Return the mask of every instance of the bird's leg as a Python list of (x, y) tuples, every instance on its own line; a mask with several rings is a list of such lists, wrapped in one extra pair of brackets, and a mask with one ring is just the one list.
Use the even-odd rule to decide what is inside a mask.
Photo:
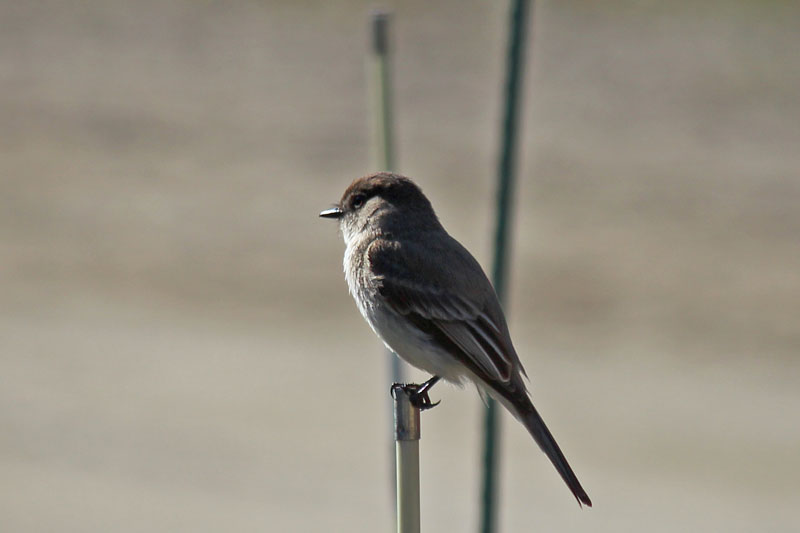
[(427, 395), (429, 390), (441, 379), (439, 376), (432, 376), (429, 380), (425, 381), (422, 385), (420, 385), (416, 392), (419, 395)]
[(429, 396), (429, 391), (441, 378), (438, 376), (434, 376), (417, 388), (416, 391), (411, 394), (410, 401), (413, 405), (421, 410), (426, 410), (434, 407), (442, 401), (440, 400), (434, 403), (431, 400)]
[(400, 388), (409, 394), (409, 400), (413, 406), (421, 410), (426, 410), (434, 407), (440, 403), (440, 401), (433, 403), (430, 398), (428, 392), (441, 378), (438, 376), (434, 376), (422, 384), (393, 384), (391, 389), (393, 394), (396, 388)]

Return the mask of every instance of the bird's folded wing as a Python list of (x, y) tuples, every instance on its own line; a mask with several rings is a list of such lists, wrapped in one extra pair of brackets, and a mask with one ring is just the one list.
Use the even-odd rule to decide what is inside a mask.
[(513, 369), (512, 357), (508, 354), (513, 353), (500, 327), (485, 311), (463, 297), (436, 286), (406, 279), (400, 276), (383, 275), (378, 277), (378, 290), (380, 295), (391, 308), (398, 313), (406, 316), (424, 331), (442, 334), (454, 346), (443, 346), (444, 350), (450, 348), (453, 356), (458, 358), (481, 377), (489, 382), (495, 381), (506, 382), (510, 380)]

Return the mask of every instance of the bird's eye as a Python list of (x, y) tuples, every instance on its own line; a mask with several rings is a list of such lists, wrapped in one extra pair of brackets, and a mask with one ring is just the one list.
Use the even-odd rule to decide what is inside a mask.
[(354, 196), (352, 201), (352, 205), (354, 209), (359, 209), (364, 204), (366, 199), (364, 195), (360, 194)]

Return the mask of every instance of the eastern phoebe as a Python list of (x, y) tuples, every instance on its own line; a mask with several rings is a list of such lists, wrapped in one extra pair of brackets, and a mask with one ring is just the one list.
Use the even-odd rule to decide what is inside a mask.
[(344, 270), (349, 289), (362, 315), (388, 348), (412, 365), (434, 376), (417, 389), (416, 404), (422, 408), (433, 407), (427, 395), (428, 389), (441, 378), (457, 384), (472, 381), (483, 395), (487, 393), (504, 405), (526, 428), (553, 464), (579, 502), (591, 507), (591, 501), (576, 477), (552, 435), (531, 402), (522, 375), (527, 375), (514, 349), (502, 309), (492, 285), (473, 256), (444, 230), (427, 198), (410, 179), (392, 173), (378, 173), (355, 180), (345, 191), (339, 204), (320, 213), (321, 217), (338, 219), (345, 243)]

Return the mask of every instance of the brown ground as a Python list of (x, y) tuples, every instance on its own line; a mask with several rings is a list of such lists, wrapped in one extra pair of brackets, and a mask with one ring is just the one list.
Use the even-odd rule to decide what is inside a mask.
[[(0, 295), (0, 520), (3, 532), (69, 531), (390, 531), (388, 383), (381, 350), (350, 301), (341, 273), (342, 243), (333, 225), (316, 217), (355, 176), (371, 171), (365, 64), (367, 2), (6, 2), (0, 3)], [(800, 98), (800, 8), (795, 2), (538, 2), (526, 95), (509, 314), (517, 346), (531, 376), (535, 400), (596, 504), (582, 512), (523, 430), (507, 417), (504, 424), (501, 523), (506, 531), (796, 531), (800, 484)], [(488, 265), (505, 19), (504, 3), (450, 1), (395, 3), (399, 166), (424, 187), (450, 231)], [(433, 394), (444, 402), (423, 417), (423, 525), (427, 531), (473, 531), (476, 520), (480, 403), (475, 392), (442, 387)]]

